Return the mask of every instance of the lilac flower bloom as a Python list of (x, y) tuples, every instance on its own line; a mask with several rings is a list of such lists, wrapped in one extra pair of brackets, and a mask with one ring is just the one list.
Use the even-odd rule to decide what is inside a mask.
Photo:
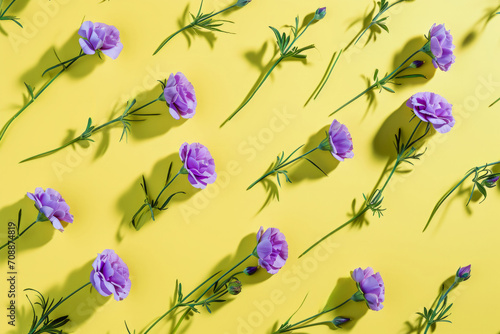
[(265, 232), (262, 226), (257, 233), (257, 240), (258, 244), (256, 248), (256, 253), (259, 260), (259, 265), (265, 269), (269, 274), (276, 274), (285, 264), (288, 257), (288, 245), (285, 236), (276, 228), (268, 228)]
[(320, 20), (324, 18), (326, 14), (326, 7), (324, 7), (317, 9), (317, 11), (315, 13), (314, 19), (316, 20)]
[(448, 133), (455, 124), (455, 120), (452, 114), (452, 105), (443, 97), (437, 94), (429, 92), (415, 93), (407, 102), (406, 105), (413, 110), (413, 111), (418, 118), (425, 122), (430, 122), (438, 133)]
[(484, 182), (484, 185), (489, 188), (492, 188), (496, 186), (496, 182), (500, 179), (500, 175), (496, 175), (498, 176), (491, 176), (487, 178)]
[(434, 67), (439, 69), (443, 71), (448, 71), (450, 67), (455, 61), (455, 57), (453, 51), (455, 47), (453, 44), (453, 38), (449, 30), (446, 30), (444, 24), (437, 25), (435, 23), (431, 28), (429, 32), (430, 50), (432, 54), (431, 55)]
[(62, 232), (64, 231), (61, 221), (64, 221), (69, 223), (73, 223), (74, 216), (69, 213), (70, 208), (66, 202), (56, 190), (48, 188), (44, 191), (41, 187), (37, 187), (34, 193), (27, 193), (28, 197), (35, 202), (36, 207), (52, 224), (56, 229)]
[(78, 33), (82, 38), (79, 39), (80, 46), (85, 54), (89, 55), (93, 55), (99, 50), (106, 55), (115, 60), (119, 55), (123, 48), (123, 45), (120, 41), (120, 34), (117, 28), (113, 26), (109, 26), (103, 23), (98, 22), (94, 23), (90, 21), (85, 21), (81, 26)]
[(183, 73), (179, 72), (175, 75), (171, 74), (164, 89), (164, 97), (169, 106), (169, 111), (172, 117), (177, 120), (181, 117), (186, 119), (191, 118), (195, 115), (195, 111), (197, 106), (197, 101), (193, 85), (186, 78)]
[(127, 297), (131, 288), (131, 282), (129, 278), (129, 271), (127, 266), (121, 258), (112, 250), (106, 249), (100, 255), (99, 253), (92, 265), (93, 269), (90, 275), (90, 282), (99, 293), (104, 296), (114, 295), (115, 300), (120, 301)]
[(380, 274), (380, 273), (374, 274), (374, 270), (370, 267), (367, 267), (365, 270), (358, 268), (353, 271), (352, 276), (353, 280), (357, 283), (358, 287), (363, 295), (364, 300), (366, 301), (367, 305), (371, 310), (378, 311), (383, 308), (382, 302), (384, 302), (385, 298), (385, 286)]
[(214, 160), (206, 147), (199, 143), (187, 144), (189, 143), (183, 143), (179, 151), (180, 158), (184, 165), (184, 173), (188, 174), (188, 181), (196, 188), (204, 189), (209, 184), (214, 183), (217, 177)]
[(469, 266), (459, 268), (458, 272), (457, 270), (456, 279), (458, 279), (460, 281), (464, 281), (469, 279), (470, 278), (471, 270), (471, 265), (467, 265)]
[(351, 136), (346, 126), (340, 123), (336, 120), (334, 120), (331, 125), (328, 133), (329, 137), (330, 150), (332, 155), (339, 161), (343, 161), (348, 158), (354, 158), (353, 148), (353, 144)]

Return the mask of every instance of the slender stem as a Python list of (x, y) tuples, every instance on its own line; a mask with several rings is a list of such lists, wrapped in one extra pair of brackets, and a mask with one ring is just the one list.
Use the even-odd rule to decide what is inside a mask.
[(284, 54), (288, 53), (291, 49), (294, 44), (305, 32), (313, 21), (315, 21), (315, 19), (311, 19), (301, 33), (295, 38), (285, 51)]
[(168, 182), (160, 192), (157, 197), (156, 196), (155, 202), (158, 202), (162, 194), (171, 183), (181, 174), (182, 168), (181, 169), (177, 174)]
[(42, 324), (49, 315), (52, 312), (60, 305), (72, 296), (90, 284), (92, 283), (88, 282), (82, 286), (63, 299), (57, 303), (51, 308), (49, 310), (44, 316), (40, 318), (40, 319), (30, 332), (27, 334), (33, 334), (37, 332), (37, 328)]
[(362, 92), (338, 108), (329, 115), (330, 116), (334, 115), (336, 113), (345, 107), (359, 98), (377, 86), (374, 84), (373, 84), (370, 86)]
[(332, 322), (325, 322), (314, 324), (307, 325), (303, 326), (297, 326), (314, 319), (322, 315), (333, 311), (341, 307), (347, 303), (352, 300), (352, 297), (337, 306), (323, 311), (306, 319), (305, 319), (294, 324), (284, 330), (279, 330), (274, 333), (282, 333), (291, 331), (296, 330), (302, 328), (309, 327), (321, 324), (330, 323)]
[(6, 7), (4, 11), (2, 12), (1, 13), (0, 17), (3, 17), (4, 15), (15, 2), (17, 0), (12, 0), (10, 4)]
[(12, 242), (16, 240), (20, 237), (28, 230), (34, 225), (38, 222), (40, 221), (38, 219), (32, 223), (20, 233), (14, 238), (7, 242), (7, 243), (0, 247), (0, 250), (7, 246), (10, 242)]
[[(64, 67), (49, 81), (40, 89), (38, 93), (34, 94), (34, 95), (28, 103), (24, 106), (5, 124), (0, 132), (0, 141), (2, 140), (7, 130), (14, 120), (27, 108), (42, 94), (45, 89), (49, 87), (54, 81), (60, 75), (73, 64), (76, 60), (80, 58), (81, 57), (75, 57), (68, 65)], [(82, 56), (86, 54), (81, 55)]]
[(320, 147), (316, 147), (314, 148), (302, 155), (282, 165), (280, 165), (276, 168), (268, 172), (262, 176), (250, 185), (247, 189), (248, 190), (255, 186), (258, 183), (264, 179), (268, 176), (273, 174), (277, 172), (279, 170), (291, 164), (309, 154), (313, 152), (319, 148)]
[[(119, 121), (124, 118), (123, 116), (120, 116), (106, 123), (94, 128), (91, 133), (92, 134), (96, 133), (97, 132), (103, 128), (115, 123)], [(156, 99), (151, 101), (127, 113), (126, 117), (131, 115), (140, 110), (154, 103), (155, 102), (161, 100), (158, 98)]]
[(28, 158), (19, 162), (22, 163), (40, 158), (54, 153), (66, 147), (83, 140), (88, 140), (89, 137), (103, 128), (118, 122), (127, 117), (142, 109), (159, 100), (158, 98), (149, 102), (144, 105), (133, 110), (129, 112), (124, 116), (120, 116), (106, 123), (94, 128), (89, 132), (85, 131), (85, 136), (81, 135), (69, 141), (61, 146), (57, 148)]
[(256, 88), (248, 98), (238, 107), (236, 111), (235, 111), (222, 123), (220, 127), (222, 127), (234, 117), (239, 111), (245, 107), (254, 96), (260, 88), (270, 75), (271, 73), (280, 62), (284, 59), (284, 55), (281, 55), (276, 62), (275, 62)]
[(182, 306), (182, 304), (180, 303), (178, 303), (176, 304), (162, 315), (150, 326), (149, 325), (148, 329), (143, 333), (146, 334), (159, 322), (170, 313), (178, 307)]
[[(329, 71), (327, 76), (323, 82), (317, 93), (314, 98), (315, 99), (317, 98), (323, 89), (330, 77), (343, 51), (342, 49), (341, 49), (332, 66)], [(332, 56), (335, 57), (335, 54)]]
[(171, 333), (171, 334), (175, 334), (179, 328), (184, 319), (186, 318), (190, 311), (190, 309), (187, 309), (183, 314), (175, 326)]
[(420, 52), (424, 51), (423, 50), (423, 47), (419, 49), (412, 54), (405, 60), (392, 72), (382, 79), (381, 82), (385, 83), (386, 81), (391, 80), (396, 73), (398, 73), (399, 69), (400, 69), (412, 58)]
[(214, 285), (224, 277), (230, 273), (232, 271), (239, 266), (253, 255), (253, 252), (246, 257), (230, 269), (209, 286), (196, 300), (197, 303)]
[(228, 10), (236, 6), (236, 4), (234, 4), (230, 6), (206, 17), (201, 20), (197, 21), (196, 20), (192, 22), (186, 26), (180, 29), (176, 32), (172, 34), (163, 41), (153, 54), (154, 55), (156, 55), (171, 39), (181, 32), (188, 29), (193, 27), (211, 18)]
[(428, 334), (427, 333), (430, 327), (434, 322), (433, 323), (434, 318), (437, 314), (437, 310), (438, 310), (440, 305), (446, 297), (448, 294), (456, 284), (456, 282), (454, 282), (448, 289), (440, 298), (429, 319), (425, 328), (424, 334)]
[(335, 229), (320, 239), (302, 253), (299, 257), (300, 258), (306, 254), (315, 247), (323, 241), (338, 231), (342, 229), (356, 220), (360, 217), (367, 211), (370, 209), (366, 205), (366, 203), (365, 208), (345, 223)]

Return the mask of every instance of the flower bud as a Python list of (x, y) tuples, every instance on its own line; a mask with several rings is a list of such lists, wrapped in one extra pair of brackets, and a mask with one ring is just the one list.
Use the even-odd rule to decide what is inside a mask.
[(240, 281), (238, 280), (237, 280), (230, 282), (228, 285), (228, 290), (229, 294), (233, 295), (237, 295), (241, 292), (242, 288), (241, 287), (242, 285)]
[(497, 176), (491, 176), (485, 179), (482, 184), (487, 187), (490, 188), (492, 188), (496, 186), (496, 182), (500, 179), (500, 175), (495, 175)]
[(236, 6), (241, 7), (245, 6), (246, 5), (252, 1), (253, 0), (238, 0), (238, 3), (237, 1)]
[(255, 267), (250, 266), (246, 268), (243, 271), (245, 274), (249, 276), (254, 274), (258, 269), (258, 267), (254, 266)]
[(469, 266), (459, 268), (456, 274), (455, 281), (456, 282), (460, 282), (465, 281), (469, 279), (471, 274), (471, 265), (467, 265)]
[(420, 60), (415, 60), (417, 61), (413, 61), (409, 66), (411, 68), (418, 68), (422, 66), (425, 62)]
[(317, 11), (315, 13), (314, 19), (316, 20), (320, 20), (324, 18), (326, 14), (326, 7), (324, 7), (317, 9)]
[(338, 327), (343, 324), (348, 323), (346, 322), (350, 321), (350, 318), (340, 317), (335, 317), (332, 322), (333, 322), (334, 325)]

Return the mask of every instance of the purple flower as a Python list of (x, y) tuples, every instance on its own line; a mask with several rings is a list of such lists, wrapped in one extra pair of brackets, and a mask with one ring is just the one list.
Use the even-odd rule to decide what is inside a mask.
[(358, 292), (353, 296), (353, 300), (358, 301), (365, 300), (368, 306), (371, 310), (378, 311), (383, 308), (382, 302), (384, 302), (385, 298), (385, 286), (380, 273), (374, 274), (374, 270), (370, 267), (368, 267), (364, 270), (360, 268), (355, 269), (351, 275), (353, 279), (357, 284), (358, 288)]
[(434, 67), (442, 70), (443, 71), (448, 71), (450, 67), (455, 61), (455, 57), (453, 51), (455, 47), (453, 44), (453, 38), (449, 30), (446, 30), (444, 24), (436, 25), (435, 23), (431, 28), (429, 32), (430, 50), (432, 54), (429, 54), (432, 59)]
[(92, 55), (96, 53), (96, 51), (101, 50), (106, 55), (115, 60), (119, 55), (123, 48), (123, 45), (120, 41), (120, 34), (117, 28), (113, 26), (109, 26), (103, 23), (98, 22), (94, 23), (90, 21), (85, 21), (81, 26), (78, 33), (82, 38), (79, 39), (80, 46), (85, 54)]
[(471, 265), (467, 265), (469, 266), (459, 268), (459, 269), (456, 274), (456, 280), (460, 281), (459, 282), (467, 280), (470, 278), (471, 270)]
[(243, 271), (245, 274), (249, 276), (255, 274), (257, 272), (258, 268), (259, 267), (254, 266), (250, 266), (246, 268)]
[(483, 183), (486, 187), (491, 188), (492, 188), (496, 186), (496, 182), (500, 179), (500, 175), (495, 175), (497, 176), (491, 176), (485, 179), (485, 181)]
[(334, 120), (331, 125), (329, 130), (328, 137), (320, 144), (319, 148), (323, 150), (328, 150), (337, 160), (342, 161), (345, 159), (354, 157), (353, 149), (353, 145), (351, 136), (346, 126), (340, 123), (336, 120)]
[(171, 74), (164, 88), (164, 97), (169, 106), (169, 111), (172, 117), (177, 120), (181, 117), (186, 119), (191, 118), (195, 115), (195, 111), (197, 106), (197, 101), (193, 85), (186, 78), (183, 73), (179, 72), (176, 74)]
[(187, 144), (189, 143), (183, 143), (180, 149), (179, 153), (181, 160), (184, 164), (182, 173), (188, 174), (188, 181), (196, 188), (204, 189), (209, 184), (214, 183), (217, 177), (214, 160), (206, 147), (199, 143)]
[(100, 254), (99, 253), (92, 265), (93, 269), (90, 275), (90, 282), (99, 293), (104, 296), (114, 295), (115, 300), (120, 301), (127, 297), (131, 288), (131, 282), (129, 278), (129, 271), (127, 266), (119, 256), (112, 250), (107, 249)]
[(27, 193), (28, 197), (35, 202), (35, 206), (52, 224), (55, 228), (62, 232), (64, 231), (61, 221), (64, 221), (69, 223), (73, 223), (74, 216), (69, 213), (70, 208), (66, 202), (56, 190), (48, 188), (44, 191), (41, 187), (37, 187), (34, 194), (32, 193)]
[(337, 327), (350, 321), (350, 318), (341, 317), (341, 316), (339, 317), (335, 317), (333, 320), (333, 324)]
[(259, 259), (259, 265), (265, 269), (269, 274), (276, 274), (285, 264), (288, 257), (288, 245), (285, 236), (276, 228), (268, 228), (265, 232), (262, 226), (257, 233), (257, 240), (256, 255)]
[(326, 7), (324, 7), (317, 9), (317, 11), (315, 13), (314, 19), (316, 20), (320, 20), (324, 18), (326, 14)]
[(429, 92), (415, 93), (407, 102), (406, 105), (413, 110), (413, 111), (418, 118), (425, 122), (430, 122), (438, 133), (448, 133), (455, 124), (455, 120), (452, 114), (452, 105), (443, 97), (437, 94)]

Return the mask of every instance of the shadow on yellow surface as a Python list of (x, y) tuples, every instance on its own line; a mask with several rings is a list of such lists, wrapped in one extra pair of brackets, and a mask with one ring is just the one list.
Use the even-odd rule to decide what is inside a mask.
[(473, 24), (466, 34), (464, 38), (463, 38), (458, 46), (462, 49), (468, 48), (475, 43), (479, 36), (485, 29), (488, 24), (493, 18), (497, 16), (496, 12), (500, 11), (500, 5), (494, 7), (489, 7), (484, 10), (484, 15), (477, 21)]
[[(130, 225), (133, 216), (144, 202), (145, 196), (143, 189), (141, 188), (142, 176), (138, 176), (125, 193), (120, 198), (117, 205), (120, 212), (124, 214), (116, 234), (117, 241), (121, 241), (125, 234), (124, 229), (128, 226), (131, 230), (135, 229)], [(153, 168), (149, 176), (145, 175), (149, 195), (151, 196), (150, 200), (154, 199), (159, 193), (164, 186), (170, 163), (172, 162), (171, 178), (175, 175), (182, 166), (178, 153), (175, 152), (164, 158), (158, 161)], [(175, 181), (167, 188), (162, 196), (163, 201), (172, 194), (181, 191), (186, 193), (174, 196), (167, 208), (174, 206), (178, 203), (187, 200), (201, 190), (193, 187), (188, 180), (187, 175), (179, 175)], [(146, 222), (152, 222), (150, 214), (144, 214), (138, 225), (140, 229)], [(168, 210), (162, 213), (155, 209), (155, 219), (162, 215), (168, 214)]]

